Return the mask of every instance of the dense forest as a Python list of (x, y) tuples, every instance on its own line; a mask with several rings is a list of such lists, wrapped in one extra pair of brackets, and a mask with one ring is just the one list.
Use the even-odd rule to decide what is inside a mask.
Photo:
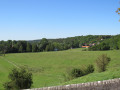
[(109, 35), (89, 35), (85, 36), (80, 36), (64, 38), (56, 39), (48, 39), (44, 38), (40, 40), (22, 41), (9, 40), (7, 41), (0, 41), (0, 53), (16, 53), (31, 52), (35, 52), (52, 51), (57, 51), (70, 49), (75, 48), (81, 48), (83, 46), (90, 46), (89, 50), (105, 50), (114, 49), (118, 49), (120, 48), (119, 46), (120, 42), (119, 37), (120, 39), (120, 35), (113, 36)]

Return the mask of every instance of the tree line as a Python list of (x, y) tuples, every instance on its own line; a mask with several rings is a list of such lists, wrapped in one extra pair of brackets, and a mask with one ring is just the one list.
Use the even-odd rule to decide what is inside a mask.
[(12, 40), (4, 41), (0, 41), (0, 53), (16, 53), (31, 52), (36, 52), (51, 51), (55, 51), (66, 50), (72, 48), (80, 48), (80, 47), (94, 43), (102, 42), (101, 41), (101, 39), (108, 39), (112, 37), (111, 35), (89, 35), (85, 36), (81, 36), (71, 37), (66, 38), (54, 39), (48, 39), (44, 38), (40, 40), (26, 41), (17, 41), (13, 40), (12, 42)]

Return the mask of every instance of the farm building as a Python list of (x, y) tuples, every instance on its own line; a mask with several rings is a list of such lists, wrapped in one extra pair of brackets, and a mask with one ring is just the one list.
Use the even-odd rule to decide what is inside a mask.
[(82, 48), (89, 48), (91, 46), (82, 46)]

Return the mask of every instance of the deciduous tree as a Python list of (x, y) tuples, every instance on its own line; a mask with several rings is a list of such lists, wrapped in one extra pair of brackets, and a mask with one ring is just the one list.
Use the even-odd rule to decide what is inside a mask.
[(31, 73), (25, 69), (23, 68), (19, 69), (21, 70), (15, 69), (14, 68), (10, 74), (9, 75), (9, 79), (11, 80), (3, 84), (4, 88), (7, 90), (15, 90), (26, 89), (30, 88), (33, 82), (32, 79), (32, 73)]

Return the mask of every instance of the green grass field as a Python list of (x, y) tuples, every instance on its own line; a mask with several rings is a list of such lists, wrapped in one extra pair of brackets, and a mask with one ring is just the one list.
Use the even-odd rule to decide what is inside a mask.
[[(17, 66), (19, 67), (24, 66), (28, 66), (29, 69), (32, 69), (33, 77), (33, 83), (34, 81), (32, 88), (37, 88), (49, 86), (62, 85), (67, 84), (78, 83), (96, 81), (110, 79), (115, 78), (119, 78), (120, 76), (120, 51), (115, 50), (111, 51), (83, 51), (80, 49), (74, 49), (70, 50), (54, 52), (48, 52), (30, 53), (24, 53), (6, 54), (6, 57), (0, 56), (0, 90), (3, 89), (2, 83), (8, 81), (8, 75), (12, 68), (16, 67)], [(111, 59), (111, 60), (107, 68), (107, 71), (101, 73), (95, 72), (79, 78), (66, 82), (64, 82), (63, 73), (65, 73), (67, 69), (71, 68), (72, 67), (81, 67), (82, 65), (86, 65), (91, 64), (95, 65), (95, 61), (98, 56), (102, 54), (107, 54)]]

